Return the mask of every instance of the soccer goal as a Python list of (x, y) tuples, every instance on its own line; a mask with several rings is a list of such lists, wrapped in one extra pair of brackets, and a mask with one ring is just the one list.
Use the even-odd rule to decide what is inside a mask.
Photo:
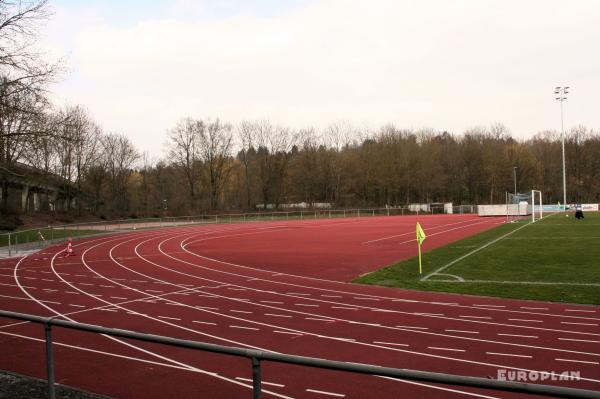
[(506, 192), (506, 212), (507, 222), (513, 222), (517, 220), (523, 220), (528, 219), (531, 215), (531, 221), (535, 222), (543, 217), (542, 193), (538, 190), (532, 190), (527, 192), (514, 194)]

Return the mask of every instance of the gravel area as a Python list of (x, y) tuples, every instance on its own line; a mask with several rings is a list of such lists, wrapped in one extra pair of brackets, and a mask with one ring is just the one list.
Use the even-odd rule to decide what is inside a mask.
[[(47, 399), (47, 383), (46, 381), (0, 370), (0, 399)], [(56, 399), (111, 399), (108, 397), (94, 394), (66, 386), (56, 385)]]

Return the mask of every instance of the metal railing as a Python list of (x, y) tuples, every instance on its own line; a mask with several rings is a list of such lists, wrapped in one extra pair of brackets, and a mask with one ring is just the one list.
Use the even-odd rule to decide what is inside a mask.
[(562, 398), (600, 398), (600, 391), (595, 391), (573, 388), (526, 383), (520, 383), (487, 379), (483, 378), (386, 367), (329, 360), (264, 351), (225, 346), (175, 338), (111, 328), (56, 319), (52, 317), (45, 317), (0, 310), (0, 317), (22, 320), (44, 325), (45, 335), (46, 361), (48, 388), (48, 398), (55, 399), (55, 382), (52, 333), (53, 326), (108, 335), (115, 337), (135, 339), (141, 341), (228, 355), (247, 358), (251, 360), (253, 387), (253, 399), (260, 399), (262, 390), (261, 371), (261, 361), (268, 361), (324, 369), (388, 377), (407, 380), (469, 387)]
[[(109, 233), (143, 229), (209, 224), (286, 220), (298, 220), (332, 218), (416, 215), (431, 214), (441, 214), (445, 212), (444, 208), (440, 206), (427, 206), (426, 211), (414, 205), (405, 207), (334, 209), (291, 210), (266, 212), (218, 214), (205, 215), (147, 218), (124, 219), (57, 225), (4, 233), (0, 233), (0, 248), (4, 248), (8, 256), (22, 252), (36, 250), (63, 242), (67, 237), (80, 238)], [(464, 214), (477, 212), (476, 206), (469, 205), (453, 206), (453, 213)]]

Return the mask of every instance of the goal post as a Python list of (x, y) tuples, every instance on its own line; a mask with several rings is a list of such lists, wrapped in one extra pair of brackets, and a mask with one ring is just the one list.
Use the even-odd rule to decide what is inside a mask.
[(543, 217), (543, 211), (542, 194), (540, 190), (532, 190), (524, 193), (519, 193), (515, 194), (507, 192), (506, 195), (506, 205), (505, 209), (507, 222), (513, 222), (517, 220), (526, 220), (531, 215), (531, 221), (535, 222)]

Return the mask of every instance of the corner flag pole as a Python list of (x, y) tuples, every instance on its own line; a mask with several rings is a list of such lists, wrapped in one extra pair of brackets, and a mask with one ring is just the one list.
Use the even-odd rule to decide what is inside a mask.
[(422, 273), (422, 263), (421, 250), (421, 246), (422, 242), (426, 239), (426, 235), (421, 226), (419, 222), (417, 222), (416, 227), (416, 237), (418, 244), (419, 265), (419, 270), (420, 276)]

